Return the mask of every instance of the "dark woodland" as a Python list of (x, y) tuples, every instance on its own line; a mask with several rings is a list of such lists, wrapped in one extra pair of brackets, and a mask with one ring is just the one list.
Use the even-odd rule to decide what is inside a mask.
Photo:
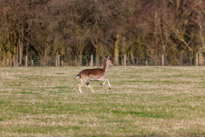
[(27, 58), (30, 66), (32, 64), (40, 66), (49, 66), (56, 65), (56, 57), (60, 57), (60, 65), (88, 65), (93, 54), (94, 65), (101, 65), (104, 61), (104, 56), (110, 56), (115, 65), (123, 65), (125, 55), (127, 65), (162, 65), (162, 55), (165, 65), (194, 65), (197, 61), (200, 65), (204, 65), (205, 41), (205, 0), (0, 0), (0, 66), (24, 66)]

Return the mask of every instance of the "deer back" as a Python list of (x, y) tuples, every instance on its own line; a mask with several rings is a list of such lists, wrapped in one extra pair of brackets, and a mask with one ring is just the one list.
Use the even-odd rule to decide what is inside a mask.
[(97, 79), (96, 80), (101, 78), (104, 77), (105, 73), (103, 70), (104, 69), (86, 69), (80, 72), (80, 74), (82, 79), (95, 79), (93, 80)]

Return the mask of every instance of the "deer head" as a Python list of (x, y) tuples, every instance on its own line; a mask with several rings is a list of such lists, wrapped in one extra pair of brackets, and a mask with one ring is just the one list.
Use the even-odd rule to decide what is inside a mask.
[(105, 63), (108, 65), (113, 66), (112, 60), (111, 62), (109, 55), (107, 58), (105, 56)]

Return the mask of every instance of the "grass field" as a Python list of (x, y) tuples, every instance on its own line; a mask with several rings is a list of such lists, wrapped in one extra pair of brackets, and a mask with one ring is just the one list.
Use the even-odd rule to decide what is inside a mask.
[(40, 136), (44, 137), (49, 136), (85, 136), (89, 137), (94, 136), (117, 137), (132, 136), (130, 137), (146, 136), (159, 137), (166, 136), (170, 137), (175, 136), (187, 136), (200, 137), (205, 136), (205, 67), (110, 67), (107, 76), (112, 86), (111, 90), (108, 89), (108, 85), (100, 86), (100, 82), (94, 81), (90, 83), (93, 88), (97, 93), (93, 94), (86, 86), (82, 88), (83, 94), (79, 93), (77, 86), (81, 81), (74, 79), (80, 70), (88, 67), (46, 67), (18, 68), (0, 68), (0, 136), (4, 137), (15, 136)]

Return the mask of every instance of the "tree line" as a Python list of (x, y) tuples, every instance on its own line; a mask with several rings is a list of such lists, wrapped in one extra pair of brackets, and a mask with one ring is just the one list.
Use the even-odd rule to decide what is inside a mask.
[(116, 65), (122, 65), (124, 54), (128, 64), (145, 64), (145, 60), (154, 65), (161, 65), (162, 54), (166, 65), (192, 65), (195, 61), (197, 53), (200, 63), (203, 64), (203, 56), (205, 52), (205, 0), (115, 0), (0, 0), (0, 66), (13, 66), (11, 65), (22, 66), (25, 62), (25, 56), (30, 60), (39, 60), (39, 66), (52, 65), (51, 60), (59, 55), (65, 65), (83, 65), (87, 64), (93, 54), (96, 65), (100, 65), (104, 61), (104, 55), (111, 56)]

